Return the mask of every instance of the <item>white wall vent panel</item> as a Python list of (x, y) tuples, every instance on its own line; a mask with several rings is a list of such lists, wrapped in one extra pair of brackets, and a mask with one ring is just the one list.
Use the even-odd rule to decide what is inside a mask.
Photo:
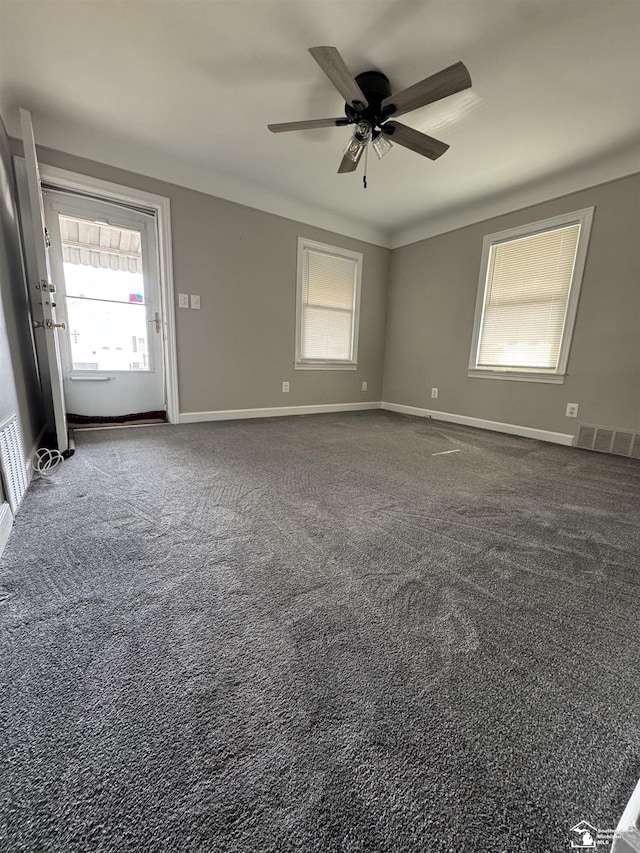
[(20, 504), (28, 486), (28, 475), (20, 430), (16, 416), (12, 416), (0, 425), (0, 470), (7, 498), (11, 507), (11, 511), (15, 514)]
[(636, 458), (640, 458), (640, 433), (635, 433), (628, 430), (618, 430), (606, 427), (587, 425), (580, 425), (575, 445), (579, 448), (593, 450), (600, 452)]

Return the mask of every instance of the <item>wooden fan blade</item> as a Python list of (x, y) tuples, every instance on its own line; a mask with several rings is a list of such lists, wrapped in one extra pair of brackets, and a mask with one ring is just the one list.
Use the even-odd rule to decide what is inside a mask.
[(267, 126), (270, 131), (276, 133), (312, 129), (339, 126), (344, 126), (350, 123), (348, 119), (344, 117), (335, 118), (319, 119), (305, 121), (293, 122), (270, 124)]
[(382, 132), (391, 138), (393, 142), (407, 148), (432, 160), (436, 160), (449, 149), (449, 145), (400, 123), (392, 121), (388, 121), (381, 128)]
[(364, 107), (368, 107), (368, 102), (349, 69), (337, 49), (329, 46), (309, 47), (309, 51), (346, 102), (355, 107), (358, 103)]
[(472, 83), (468, 70), (462, 62), (459, 62), (383, 100), (381, 106), (382, 111), (388, 115), (399, 116), (406, 113), (449, 96), (470, 87)]
[(338, 174), (349, 173), (354, 171), (357, 169), (358, 163), (354, 161), (351, 157), (345, 154), (341, 162), (338, 170)]

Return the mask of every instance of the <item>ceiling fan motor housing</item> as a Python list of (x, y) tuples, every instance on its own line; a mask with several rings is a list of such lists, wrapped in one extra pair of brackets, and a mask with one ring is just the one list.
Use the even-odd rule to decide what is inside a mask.
[(374, 138), (380, 134), (376, 127), (387, 117), (382, 114), (381, 102), (392, 94), (389, 79), (380, 71), (367, 71), (358, 75), (355, 79), (368, 102), (368, 107), (360, 109), (355, 108), (349, 103), (345, 103), (345, 113), (350, 122), (357, 123), (368, 120), (374, 130), (373, 134)]

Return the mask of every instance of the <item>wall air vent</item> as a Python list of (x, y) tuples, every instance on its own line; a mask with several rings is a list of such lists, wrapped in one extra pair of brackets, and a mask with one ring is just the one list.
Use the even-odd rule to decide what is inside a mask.
[(610, 429), (598, 428), (596, 431), (593, 447), (594, 450), (607, 453), (611, 452), (611, 448), (614, 436), (614, 431)]
[(588, 425), (580, 425), (578, 435), (575, 446), (579, 448), (593, 450), (600, 452), (623, 456), (628, 456), (640, 459), (640, 434), (627, 430), (618, 430), (607, 427)]
[(597, 428), (580, 425), (579, 433), (576, 444), (577, 447), (585, 449), (591, 449), (593, 448), (596, 431)]
[(612, 445), (611, 452), (617, 455), (630, 456), (631, 452), (634, 435), (628, 432), (616, 431)]
[(28, 475), (20, 431), (17, 419), (15, 415), (0, 424), (0, 470), (7, 498), (14, 516), (28, 487)]

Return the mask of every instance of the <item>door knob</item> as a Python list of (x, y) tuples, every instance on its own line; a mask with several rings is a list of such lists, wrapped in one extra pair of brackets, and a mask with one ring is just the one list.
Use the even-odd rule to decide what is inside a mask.
[(161, 319), (159, 314), (156, 310), (154, 319), (148, 319), (147, 322), (150, 323), (155, 323), (155, 329), (157, 333), (161, 333)]

